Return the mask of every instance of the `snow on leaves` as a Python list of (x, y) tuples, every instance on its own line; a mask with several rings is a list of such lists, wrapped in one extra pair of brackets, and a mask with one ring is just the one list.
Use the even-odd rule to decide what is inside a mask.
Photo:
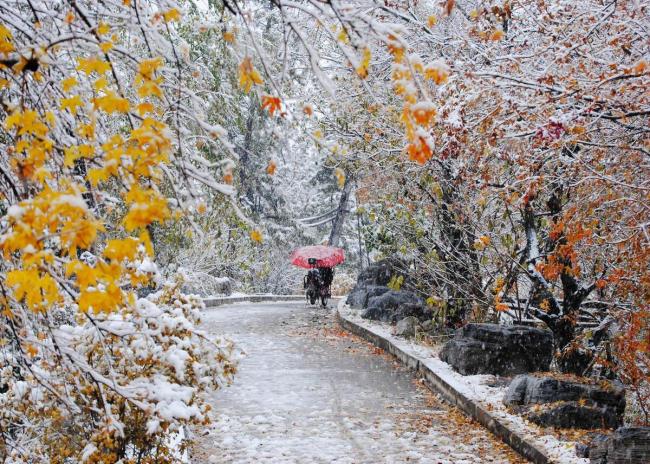
[[(4, 4), (0, 28), (0, 97), (2, 101), (0, 139), (0, 251), (4, 257), (0, 271), (1, 349), (0, 387), (9, 393), (0, 396), (0, 456), (7, 452), (15, 462), (61, 462), (83, 458), (88, 462), (113, 462), (126, 457), (127, 448), (165, 463), (174, 459), (164, 440), (184, 423), (204, 423), (209, 409), (200, 395), (227, 380), (234, 371), (227, 344), (215, 344), (195, 330), (201, 301), (180, 294), (180, 282), (163, 287), (150, 232), (196, 203), (192, 196), (200, 185), (222, 190), (220, 168), (206, 169), (200, 162), (203, 154), (184, 137), (190, 132), (230, 151), (206, 131), (215, 126), (203, 121), (201, 103), (192, 92), (201, 86), (177, 30), (182, 9), (175, 1), (72, 2), (69, 9), (53, 9), (39, 1)], [(162, 289), (153, 297), (139, 300), (136, 293), (154, 285)], [(22, 18), (18, 27), (4, 18)]]

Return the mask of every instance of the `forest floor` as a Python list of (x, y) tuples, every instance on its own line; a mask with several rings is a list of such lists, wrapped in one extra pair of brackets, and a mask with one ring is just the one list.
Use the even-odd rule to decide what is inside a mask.
[(192, 451), (192, 464), (211, 463), (420, 463), (519, 463), (526, 462), (484, 429), (441, 401), (391, 357), (338, 327), (333, 310), (306, 306), (303, 302), (225, 305), (205, 312), (203, 328), (214, 334), (231, 338), (246, 354), (241, 363), (233, 385), (217, 392), (212, 400), (217, 422), (206, 432), (193, 431), (198, 435), (198, 443)]

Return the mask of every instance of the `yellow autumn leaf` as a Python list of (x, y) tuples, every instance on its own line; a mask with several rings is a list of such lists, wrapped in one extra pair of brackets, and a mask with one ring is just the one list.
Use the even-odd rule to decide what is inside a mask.
[(163, 61), (161, 57), (157, 57), (155, 58), (142, 60), (138, 65), (138, 73), (140, 77), (147, 79), (152, 79), (156, 71), (162, 67)]
[(6, 55), (16, 50), (11, 40), (13, 37), (11, 31), (6, 27), (2, 24), (0, 24), (0, 54)]
[(180, 11), (176, 8), (173, 8), (163, 13), (163, 17), (165, 21), (165, 22), (178, 21), (181, 19), (181, 15)]
[(101, 90), (106, 89), (109, 85), (108, 80), (104, 77), (103, 76), (93, 82), (93, 89), (98, 92)]
[(97, 98), (93, 100), (95, 107), (104, 111), (107, 113), (111, 114), (116, 112), (121, 113), (125, 113), (129, 111), (130, 105), (128, 100), (119, 96), (112, 92), (110, 92), (105, 95), (101, 97)]
[(343, 188), (346, 178), (345, 172), (340, 168), (336, 168), (334, 172), (335, 177), (336, 177), (339, 188)]
[(119, 262), (123, 261), (124, 259), (133, 260), (136, 255), (139, 242), (135, 239), (130, 237), (125, 239), (120, 239), (108, 240), (103, 253), (105, 257), (111, 260)]
[(80, 95), (75, 95), (70, 97), (61, 99), (60, 105), (60, 109), (64, 111), (69, 110), (73, 115), (77, 115), (77, 109), (83, 105)]
[(105, 35), (109, 33), (110, 31), (110, 25), (104, 21), (100, 21), (97, 27), (97, 33), (100, 35)]
[(261, 243), (263, 239), (261, 232), (258, 230), (254, 230), (250, 232), (250, 238), (254, 241), (258, 243)]
[(337, 36), (337, 40), (342, 43), (345, 44), (349, 43), (349, 38), (347, 33), (345, 29), (343, 28), (342, 28)]
[(124, 293), (114, 284), (110, 284), (104, 291), (92, 290), (87, 290), (81, 291), (78, 300), (79, 311), (86, 312), (91, 310), (95, 313), (109, 313), (123, 303), (124, 299)]
[(154, 111), (154, 107), (152, 103), (148, 102), (145, 102), (138, 104), (137, 109), (139, 115), (143, 116), (147, 113), (151, 113)]
[(44, 312), (62, 300), (57, 284), (49, 274), (45, 274), (41, 275), (37, 270), (14, 270), (7, 273), (6, 281), (8, 286), (13, 288), (14, 295), (18, 301), (24, 301), (28, 308), (34, 312)]
[(77, 79), (75, 77), (71, 76), (66, 78), (61, 81), (61, 84), (63, 91), (67, 93), (71, 88), (75, 87), (78, 83)]
[(5, 126), (7, 130), (16, 129), (19, 136), (24, 135), (34, 135), (42, 138), (47, 134), (48, 130), (47, 126), (42, 122), (37, 112), (33, 110), (27, 110), (23, 111), (18, 109), (6, 118), (5, 122)]
[(359, 65), (356, 69), (357, 74), (364, 80), (368, 75), (368, 69), (370, 65), (371, 56), (371, 52), (369, 48), (365, 46), (363, 53), (362, 59)]
[(107, 41), (99, 44), (99, 47), (103, 53), (107, 53), (111, 50), (113, 49), (114, 45), (111, 41)]
[(163, 96), (162, 91), (159, 86), (155, 81), (151, 80), (146, 80), (138, 89), (138, 94), (141, 98), (145, 98), (150, 96), (154, 96), (160, 98)]
[(263, 81), (259, 73), (255, 69), (252, 62), (251, 58), (247, 56), (242, 62), (239, 66), (239, 86), (243, 89), (245, 93), (249, 93), (251, 89), (253, 84), (261, 85)]
[(161, 223), (168, 219), (171, 215), (166, 198), (156, 191), (152, 189), (142, 189), (138, 186), (134, 184), (125, 196), (125, 200), (129, 206), (129, 210), (123, 220), (123, 224), (128, 231), (132, 231), (138, 229), (142, 229), (155, 222)]
[(88, 58), (78, 58), (77, 70), (84, 72), (87, 76), (94, 72), (100, 75), (104, 74), (112, 68), (109, 63), (95, 56)]

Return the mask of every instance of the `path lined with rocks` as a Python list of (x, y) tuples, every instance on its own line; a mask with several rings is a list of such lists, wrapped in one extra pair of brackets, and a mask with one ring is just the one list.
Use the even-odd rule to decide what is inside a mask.
[(247, 354), (241, 363), (234, 384), (216, 393), (213, 403), (218, 419), (215, 425), (201, 437), (192, 452), (192, 463), (405, 463), (497, 463), (524, 462), (507, 447), (493, 438), (489, 433), (437, 399), (408, 372), (391, 358), (357, 338), (341, 330), (336, 323), (332, 310), (306, 306), (303, 302), (240, 304), (215, 308), (204, 313), (204, 328), (215, 335), (226, 335), (235, 341)]

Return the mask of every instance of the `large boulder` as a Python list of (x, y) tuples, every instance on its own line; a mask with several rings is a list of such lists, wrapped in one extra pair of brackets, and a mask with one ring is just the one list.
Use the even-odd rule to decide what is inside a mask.
[(457, 330), (454, 338), (445, 344), (440, 354), (440, 359), (450, 364), (455, 370), (464, 375), (490, 374), (507, 376), (538, 371), (548, 371), (553, 354), (553, 337), (551, 331), (532, 327), (515, 325), (509, 326), (503, 326), (495, 324), (469, 324)]
[(419, 296), (411, 292), (390, 290), (377, 296), (369, 297), (367, 303), (367, 309), (362, 314), (362, 318), (393, 323), (410, 316), (414, 316), (420, 319), (426, 319), (428, 313), (424, 302)]
[(361, 317), (365, 319), (391, 323), (392, 321), (394, 313), (393, 309), (388, 308), (370, 307), (365, 309), (361, 315)]
[(650, 427), (625, 427), (617, 429), (611, 436), (603, 435), (596, 436), (587, 449), (587, 456), (592, 464), (645, 464), (650, 463)]
[(584, 429), (607, 428), (616, 428), (622, 425), (625, 406), (625, 392), (622, 387), (606, 381), (594, 384), (565, 380), (544, 376), (520, 375), (511, 382), (503, 401), (508, 406), (517, 408), (523, 411), (528, 419), (540, 425), (562, 428), (580, 428)]
[(368, 307), (368, 302), (370, 298), (380, 295), (390, 290), (388, 285), (394, 276), (404, 276), (402, 287), (406, 289), (409, 284), (409, 278), (405, 276), (403, 271), (406, 267), (405, 263), (397, 258), (389, 258), (377, 262), (370, 265), (360, 272), (355, 286), (348, 296), (346, 303), (353, 308), (358, 309), (364, 309)]
[[(406, 264), (397, 258), (389, 258), (370, 265), (359, 274), (356, 285), (347, 297), (346, 304), (355, 309), (363, 309), (362, 318), (394, 323), (411, 316), (423, 321), (431, 318), (431, 312), (426, 306), (423, 300), (414, 293), (408, 277), (402, 272), (407, 268)], [(397, 290), (387, 287), (391, 280), (397, 276), (401, 276), (401, 290)]]
[(390, 288), (385, 286), (377, 286), (374, 285), (370, 286), (356, 286), (349, 295), (346, 301), (346, 304), (355, 309), (366, 309), (369, 298), (381, 295), (391, 290)]
[(388, 258), (371, 264), (360, 272), (357, 281), (357, 287), (378, 286), (386, 286), (395, 275), (404, 275), (403, 270), (407, 268), (406, 264), (401, 260), (397, 258)]

